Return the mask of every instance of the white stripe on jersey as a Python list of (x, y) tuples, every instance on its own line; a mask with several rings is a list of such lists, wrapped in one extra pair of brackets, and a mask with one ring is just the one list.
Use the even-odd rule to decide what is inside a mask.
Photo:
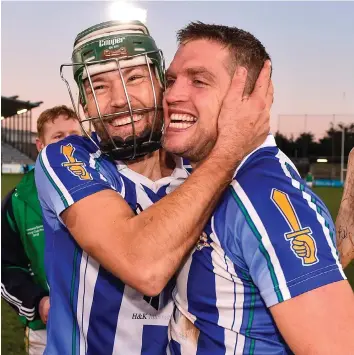
[(275, 272), (284, 301), (290, 299), (291, 297), (289, 289), (287, 285), (285, 277), (278, 258), (277, 257), (273, 246), (266, 230), (257, 212), (246, 194), (242, 188), (236, 180), (233, 180), (231, 184), (234, 189), (241, 200), (262, 238), (262, 243), (264, 247), (268, 253)]
[[(242, 323), (243, 315), (244, 289), (242, 281), (238, 279), (232, 262), (225, 254), (225, 253), (221, 247), (219, 239), (215, 231), (214, 215), (211, 220), (211, 226), (213, 233), (209, 236), (213, 241), (212, 246), (214, 250), (212, 252), (212, 261), (214, 268), (215, 278), (216, 306), (219, 314), (218, 325), (224, 328), (224, 334), (225, 338), (224, 342), (226, 349), (225, 355), (243, 354), (245, 340), (243, 335), (239, 334)], [(230, 310), (235, 309), (234, 315)]]
[[(155, 309), (143, 299), (144, 296), (140, 293), (127, 285), (125, 285), (124, 291), (119, 312), (112, 354), (120, 354), (141, 355), (143, 330), (144, 324), (147, 325), (146, 320), (142, 319), (136, 319), (133, 314), (148, 314), (147, 317), (154, 316), (149, 319), (149, 325), (156, 325), (167, 326), (169, 322), (173, 307), (172, 299), (167, 306), (161, 305), (164, 309), (159, 311)], [(144, 210), (153, 204), (138, 182), (135, 186), (137, 201), (143, 210)], [(127, 341), (128, 338), (133, 341)]]
[(90, 314), (93, 301), (94, 292), (99, 270), (99, 263), (92, 258), (83, 250), (80, 265), (80, 272), (78, 293), (77, 306), (77, 315), (76, 315), (80, 331), (80, 355), (86, 354), (87, 350), (87, 335), (89, 326)]
[[(329, 229), (325, 225), (325, 221), (324, 217), (319, 214), (316, 206), (311, 200), (311, 196), (306, 192), (302, 190), (302, 196), (307, 202), (310, 208), (315, 211), (317, 219), (321, 225), (324, 234), (331, 251), (332, 255), (335, 260), (342, 277), (346, 280), (346, 275), (345, 275), (337, 254), (336, 249), (333, 242), (331, 238)], [(285, 175), (290, 178), (293, 186), (300, 190), (300, 184), (297, 180), (293, 179), (290, 173), (286, 167), (285, 163), (287, 163), (294, 168), (293, 164), (283, 152), (279, 150), (278, 154), (276, 156), (278, 159)], [(297, 171), (296, 169), (295, 167), (295, 171)]]
[(135, 314), (140, 315), (145, 314), (149, 322), (148, 325), (152, 325), (167, 326), (172, 312), (173, 306), (172, 299), (167, 305), (163, 305), (163, 310), (156, 310), (147, 302), (143, 298), (144, 296), (140, 293), (127, 285), (125, 285), (124, 292), (119, 312), (112, 354), (113, 355), (127, 354), (132, 355), (140, 355), (142, 350), (143, 327), (148, 324), (147, 323), (146, 319), (138, 319), (134, 316)]
[(17, 298), (9, 293), (6, 289), (4, 284), (2, 283), (1, 285), (2, 297), (10, 303), (14, 305), (18, 308), (19, 312), (19, 315), (26, 317), (29, 321), (32, 321), (35, 317), (35, 309), (34, 307), (30, 309), (25, 307), (22, 305), (22, 301)]
[(119, 178), (121, 182), (121, 191), (119, 192), (123, 199), (125, 199), (126, 190), (125, 185), (125, 183), (122, 177), (119, 174)]
[[(192, 261), (192, 254), (186, 260), (183, 266), (178, 275), (177, 280), (178, 285), (175, 288), (173, 294), (174, 300), (179, 310), (179, 311), (183, 312), (183, 310), (188, 310), (188, 298), (187, 294), (188, 284), (188, 278)], [(189, 320), (193, 323), (196, 321), (196, 317), (192, 314), (189, 313), (184, 316), (188, 316)], [(176, 292), (178, 288), (178, 293)]]
[[(101, 152), (102, 151), (98, 150), (94, 153), (90, 153), (89, 156), (89, 163), (90, 167), (96, 170), (97, 172), (96, 165), (97, 161), (95, 160), (97, 159), (101, 156)], [(98, 171), (100, 177), (103, 181), (108, 182), (107, 178), (105, 177)], [(114, 186), (110, 185), (112, 189), (116, 190)]]
[[(193, 325), (197, 318), (192, 314), (188, 312), (188, 298), (187, 294), (188, 278), (195, 249), (194, 250), (184, 263), (182, 268), (179, 272), (177, 279), (177, 285), (173, 291), (173, 298), (177, 308), (174, 315), (172, 315), (169, 327), (169, 336), (174, 339), (180, 344), (181, 350), (181, 354), (195, 355), (197, 351), (197, 338), (196, 334), (198, 331), (194, 325)], [(176, 292), (178, 288), (178, 293)]]
[[(52, 179), (63, 195), (67, 202), (70, 207), (74, 202), (70, 194), (65, 187), (52, 168), (49, 162), (46, 153), (47, 146), (41, 151), (40, 155), (41, 153), (42, 160), (45, 166), (46, 170), (49, 174)], [(59, 216), (60, 220), (62, 219)]]

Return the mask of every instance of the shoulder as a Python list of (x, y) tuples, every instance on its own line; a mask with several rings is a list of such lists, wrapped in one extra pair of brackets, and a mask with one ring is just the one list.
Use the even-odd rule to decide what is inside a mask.
[(36, 184), (42, 205), (52, 203), (59, 213), (65, 208), (77, 201), (89, 195), (105, 189), (113, 189), (120, 192), (122, 184), (119, 178), (119, 174), (114, 163), (107, 157), (102, 155), (98, 146), (86, 137), (71, 136), (59, 142), (46, 146), (40, 153), (36, 163), (35, 174)]
[(215, 227), (220, 233), (246, 244), (250, 242), (249, 235), (253, 235), (258, 241), (268, 240), (277, 244), (284, 240), (284, 235), (307, 228), (315, 234), (314, 238), (320, 242), (323, 237), (327, 242), (332, 243), (335, 230), (334, 224), (328, 209), (319, 197), (310, 189), (306, 185), (300, 176), (296, 168), (289, 158), (276, 147), (265, 147), (256, 151), (245, 160), (238, 170), (232, 182), (220, 202), (214, 214)]
[[(283, 153), (279, 149), (275, 144), (274, 137), (270, 135), (264, 144), (247, 156), (241, 163), (237, 169), (230, 185), (221, 198), (214, 214), (214, 220), (233, 223), (247, 219), (250, 206), (250, 200), (255, 200), (259, 201), (267, 195), (269, 199), (273, 188), (282, 189), (288, 191), (294, 189), (292, 178), (300, 183), (301, 178), (296, 168), (289, 158)], [(240, 219), (235, 218), (235, 213), (243, 215)], [(299, 189), (295, 189), (297, 193)]]
[[(90, 158), (90, 154), (92, 154), (98, 151), (98, 147), (95, 146), (89, 139), (85, 137), (75, 136), (70, 136), (62, 140), (55, 143), (50, 144), (42, 149), (38, 156), (37, 162), (38, 164), (38, 160), (42, 165), (46, 163), (53, 164), (57, 163), (61, 163), (69, 161), (75, 157), (73, 156), (80, 156), (80, 159), (88, 160)], [(36, 168), (39, 166), (36, 164)]]
[(46, 176), (50, 176), (54, 173), (67, 171), (74, 176), (79, 176), (81, 180), (89, 180), (90, 175), (88, 170), (95, 170), (95, 160), (100, 157), (101, 154), (98, 146), (89, 139), (85, 137), (75, 136), (69, 136), (63, 140), (46, 146), (39, 154), (36, 163), (35, 173), (37, 181), (38, 176), (45, 174)]

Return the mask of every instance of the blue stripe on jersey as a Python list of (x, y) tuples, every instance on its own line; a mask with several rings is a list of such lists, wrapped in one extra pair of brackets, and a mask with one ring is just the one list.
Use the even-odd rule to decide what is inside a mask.
[[(60, 219), (60, 213), (81, 198), (88, 196), (101, 189), (110, 189), (123, 194), (125, 200), (134, 211), (146, 208), (166, 192), (163, 182), (155, 182), (155, 186), (162, 185), (159, 196), (143, 188), (140, 179), (133, 174), (131, 179), (118, 172), (116, 164), (106, 157), (100, 155), (93, 143), (79, 137), (71, 137), (49, 146), (44, 151), (42, 162), (38, 159), (36, 167), (36, 181), (44, 218), (46, 241), (45, 264), (51, 295), (51, 313), (47, 324), (48, 334), (46, 353), (50, 355), (57, 354), (80, 354), (80, 352), (90, 354), (110, 354), (114, 351), (136, 355), (141, 354), (141, 345), (149, 353), (164, 354), (167, 341), (167, 326), (172, 310), (170, 284), (161, 295), (147, 300), (142, 294), (125, 285), (102, 267), (81, 249)], [(79, 160), (80, 166), (84, 166), (93, 178), (89, 181), (82, 181), (79, 176), (72, 173), (76, 169), (68, 170), (67, 167), (79, 165), (61, 164), (66, 159), (60, 151), (61, 145), (70, 143), (75, 146), (74, 159)], [(144, 325), (155, 325), (157, 330), (154, 337), (145, 335), (142, 345), (143, 329)], [(177, 186), (182, 180), (175, 181), (171, 178), (165, 180)], [(148, 318), (133, 318), (143, 314), (148, 314)]]
[[(168, 341), (168, 326), (148, 325), (144, 325), (143, 327), (142, 344), (141, 355), (156, 355), (156, 348), (163, 348), (167, 349)], [(154, 342), (157, 344), (156, 347), (152, 346)], [(160, 341), (163, 340), (163, 343)]]
[[(87, 196), (106, 189), (114, 189), (121, 192), (121, 183), (116, 170), (114, 163), (108, 160), (104, 160), (100, 157), (93, 159), (98, 155), (97, 149), (89, 139), (77, 136), (70, 136), (61, 141), (47, 146), (40, 152), (36, 165), (36, 182), (41, 203), (45, 204), (49, 201), (55, 209), (58, 216), (66, 208), (75, 202)], [(64, 164), (69, 164), (67, 158), (62, 152), (63, 146), (70, 146), (73, 148), (72, 159), (78, 162), (90, 177), (86, 179), (81, 179), (80, 175), (75, 175), (71, 170), (71, 166)], [(100, 174), (93, 165), (101, 166), (101, 163), (104, 164), (105, 176), (110, 183), (102, 178)], [(47, 186), (49, 181), (57, 193), (53, 196), (49, 195), (43, 185)], [(101, 161), (98, 165), (93, 163), (97, 160)], [(56, 202), (60, 199), (61, 203)]]
[(242, 212), (248, 224), (254, 235), (257, 239), (259, 249), (263, 256), (269, 272), (270, 278), (274, 288), (275, 293), (277, 297), (278, 302), (283, 302), (283, 296), (279, 287), (278, 279), (268, 251), (264, 246), (261, 235), (254, 223), (246, 208), (239, 197), (235, 192), (234, 189), (230, 188), (231, 193), (233, 197), (237, 203), (239, 208)]
[[(68, 202), (55, 182), (49, 173), (43, 161), (42, 154), (45, 152), (40, 152), (38, 156), (38, 160), (42, 169), (45, 174), (47, 178), (55, 189), (58, 194), (61, 198), (64, 204), (64, 206), (65, 208), (69, 206)], [(37, 168), (36, 171), (38, 170)]]
[(170, 187), (170, 184), (168, 184), (163, 186), (155, 193), (161, 198), (166, 195), (167, 195), (167, 188)]
[[(78, 281), (78, 277), (80, 266), (80, 261), (82, 253), (75, 241), (72, 239), (65, 238), (65, 234), (60, 230), (55, 233), (52, 232), (45, 218), (44, 221), (44, 230), (46, 238), (45, 249), (45, 256), (46, 272), (48, 276), (48, 283), (50, 286), (51, 302), (50, 315), (47, 325), (47, 336), (52, 341), (47, 343), (45, 354), (79, 354), (79, 330), (75, 315), (77, 307)], [(54, 254), (62, 250), (66, 250), (62, 259), (55, 258)], [(57, 339), (58, 327), (60, 323), (60, 328), (61, 336)], [(62, 298), (67, 298), (69, 302), (61, 302)]]
[[(211, 254), (212, 248), (207, 247), (202, 249), (203, 253), (201, 253), (197, 250), (193, 253), (189, 276), (188, 279), (188, 289), (187, 293), (188, 301), (188, 310), (194, 314), (196, 318), (194, 323), (197, 328), (201, 330), (198, 339), (198, 347), (197, 354), (205, 354), (206, 351), (211, 354), (216, 354), (221, 345), (222, 347), (224, 335), (223, 329), (217, 326), (219, 314), (216, 305), (216, 291), (215, 276), (213, 272), (213, 267)], [(209, 334), (213, 334), (214, 338), (220, 339), (220, 343), (216, 344), (210, 337)], [(207, 234), (210, 235), (211, 231), (210, 226), (206, 226), (205, 230), (208, 230)], [(189, 284), (193, 281), (193, 285)], [(208, 284), (208, 288), (204, 287)]]
[(166, 196), (166, 190), (169, 185), (169, 184), (161, 187), (157, 192), (157, 193), (154, 192), (150, 189), (144, 185), (143, 186), (144, 190), (150, 199), (154, 203), (158, 201), (161, 198), (165, 196)]
[[(259, 355), (292, 354), (276, 326), (269, 309), (273, 305), (302, 293), (344, 278), (333, 244), (333, 239), (334, 226), (327, 209), (321, 200), (307, 188), (288, 159), (280, 154), (271, 136), (263, 146), (248, 157), (241, 165), (230, 188), (224, 193), (212, 217), (214, 235), (211, 236), (209, 224), (204, 230), (210, 245), (206, 244), (204, 233), (197, 247), (180, 271), (175, 294), (176, 305), (183, 317), (173, 318), (171, 322), (171, 338), (170, 348), (173, 354), (195, 348), (194, 338), (188, 336), (186, 325), (182, 320), (193, 321), (195, 326), (200, 330), (196, 351), (198, 355), (205, 354), (224, 355), (227, 348), (227, 354), (255, 354)], [(318, 262), (309, 266), (303, 265), (300, 255), (295, 254), (296, 248), (292, 250), (291, 241), (309, 228), (317, 246)], [(273, 195), (274, 189), (282, 192), (282, 196), (288, 196), (297, 216), (291, 219), (291, 223), (280, 213), (281, 208), (277, 206)], [(299, 229), (295, 223), (296, 217), (301, 225)], [(291, 215), (290, 207), (286, 212), (289, 219)]]
[(256, 299), (256, 292), (255, 287), (252, 283), (250, 286), (250, 302), (249, 309), (250, 309), (248, 321), (247, 326), (245, 333), (246, 337), (247, 335), (246, 345), (249, 340), (250, 340), (249, 349), (248, 353), (253, 355), (254, 351), (254, 342), (255, 342), (254, 338), (250, 338), (251, 336), (251, 330), (253, 326), (254, 315)]
[(121, 174), (121, 178), (124, 184), (125, 188), (125, 196), (129, 196), (129, 200), (127, 200), (127, 202), (134, 212), (137, 208), (137, 202), (136, 187), (135, 183), (127, 178), (126, 176), (122, 175)]
[(169, 348), (171, 352), (172, 355), (181, 355), (181, 345), (176, 341), (172, 339), (171, 339), (169, 343)]
[[(82, 255), (82, 251), (77, 247), (75, 247), (74, 252), (73, 262), (72, 269), (71, 288), (70, 295), (70, 305), (72, 310), (77, 310), (77, 302), (78, 286), (79, 278), (76, 276), (80, 268), (80, 260)], [(80, 331), (78, 326), (76, 317), (73, 316), (72, 323), (72, 354), (74, 355), (80, 351), (76, 351), (80, 347), (79, 335), (79, 331)]]
[[(279, 161), (274, 158), (278, 152), (278, 148), (265, 148), (257, 152), (252, 162), (243, 166), (237, 177), (239, 184), (248, 197), (260, 217), (269, 237), (280, 265), (292, 297), (314, 288), (343, 278), (338, 262), (332, 253), (333, 244), (327, 240), (324, 228), (318, 220), (318, 216), (305, 199), (301, 187), (304, 185), (302, 180), (292, 172), (300, 188), (294, 187), (290, 178), (285, 174)], [(287, 222), (271, 199), (272, 189), (281, 191), (287, 194), (294, 208), (302, 228), (310, 228), (316, 244), (318, 262), (306, 267), (293, 251), (291, 247), (291, 241), (286, 240), (285, 234), (292, 231)], [(259, 263), (258, 271), (252, 276), (262, 291), (266, 291), (262, 280), (265, 266), (271, 271), (271, 266), (267, 257), (263, 254), (264, 260), (260, 259), (252, 261)], [(326, 222), (330, 230), (334, 230), (333, 220), (329, 219)], [(315, 201), (321, 201), (312, 191), (307, 191)], [(260, 178), (262, 182), (261, 188), (257, 188)], [(252, 175), (246, 172), (252, 169)], [(238, 203), (237, 194), (233, 193)], [(244, 211), (246, 217), (248, 220), (247, 211)], [(261, 243), (260, 248), (264, 249)]]
[[(94, 297), (90, 315), (90, 324), (93, 324), (89, 328), (87, 336), (88, 345), (87, 354), (89, 355), (104, 354), (112, 354), (115, 336), (117, 320), (122, 300), (125, 284), (118, 279), (101, 267), (100, 266), (99, 275), (95, 287)], [(105, 337), (100, 337), (96, 335), (97, 333), (105, 334)]]
[[(311, 202), (315, 204), (316, 206), (317, 213), (321, 215), (325, 220), (325, 224), (327, 228), (328, 228), (330, 232), (330, 236), (332, 240), (333, 245), (336, 245), (334, 224), (328, 222), (332, 220), (331, 215), (327, 207), (323, 202), (323, 201), (313, 194), (312, 190), (305, 184), (305, 182), (300, 179), (298, 174), (289, 163), (285, 163), (285, 166), (292, 178), (300, 183), (300, 190), (305, 192), (311, 196)], [(336, 250), (337, 254), (338, 256), (338, 250)]]

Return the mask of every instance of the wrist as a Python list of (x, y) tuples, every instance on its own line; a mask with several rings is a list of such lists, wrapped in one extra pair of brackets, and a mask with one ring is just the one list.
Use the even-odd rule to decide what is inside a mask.
[(35, 317), (41, 319), (40, 312), (40, 307), (41, 301), (45, 299), (47, 297), (49, 297), (49, 293), (48, 292), (43, 290), (37, 297), (35, 301), (35, 305), (36, 315)]
[(196, 173), (199, 175), (198, 180), (199, 182), (202, 176), (205, 178), (205, 183), (223, 188), (230, 184), (232, 180), (236, 167), (235, 163), (232, 165), (224, 159), (215, 154), (212, 153), (200, 163), (194, 171)]
[(236, 169), (242, 160), (244, 156), (244, 152), (241, 147), (237, 152), (228, 150), (228, 149), (220, 145), (220, 147), (215, 146), (209, 155), (205, 160), (209, 164), (214, 167), (214, 170), (223, 171), (229, 175), (233, 176)]

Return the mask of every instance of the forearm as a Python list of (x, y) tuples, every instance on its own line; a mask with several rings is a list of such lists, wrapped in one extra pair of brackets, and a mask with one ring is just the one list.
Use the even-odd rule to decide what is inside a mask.
[[(148, 268), (152, 274), (152, 280), (155, 276), (158, 284), (166, 284), (176, 271), (186, 255), (196, 243), (222, 194), (231, 181), (234, 169), (228, 171), (214, 165), (209, 161), (199, 166), (179, 188), (137, 216), (130, 219), (131, 234), (136, 235), (132, 242), (131, 248), (136, 251), (136, 259), (139, 264)], [(213, 167), (211, 171), (209, 166)]]
[(341, 260), (343, 267), (346, 267), (354, 257), (354, 164), (353, 155), (354, 151), (351, 151), (348, 163), (348, 167), (346, 179), (342, 198), (340, 207), (336, 221), (337, 246), (340, 254)]
[[(199, 166), (183, 184), (171, 193), (136, 216), (124, 201), (119, 200), (116, 194), (111, 191), (100, 192), (99, 200), (88, 197), (84, 206), (80, 207), (80, 200), (74, 210), (78, 212), (70, 213), (70, 208), (62, 214), (63, 220), (75, 238), (84, 250), (98, 261), (109, 271), (126, 283), (144, 293), (150, 295), (156, 294), (160, 292), (179, 267), (183, 259), (195, 244), (218, 201), (221, 195), (232, 179), (234, 168), (227, 168), (216, 165), (216, 161), (212, 157)], [(94, 233), (93, 226), (87, 220), (87, 215), (96, 215), (102, 213), (102, 222), (99, 227), (99, 233)], [(99, 203), (100, 211), (96, 208)], [(81, 214), (84, 209), (86, 213)]]
[(336, 221), (336, 225), (337, 245), (340, 256), (341, 263), (344, 268), (353, 260), (354, 256), (354, 203), (350, 203), (348, 199), (344, 199), (341, 204), (339, 212)]

